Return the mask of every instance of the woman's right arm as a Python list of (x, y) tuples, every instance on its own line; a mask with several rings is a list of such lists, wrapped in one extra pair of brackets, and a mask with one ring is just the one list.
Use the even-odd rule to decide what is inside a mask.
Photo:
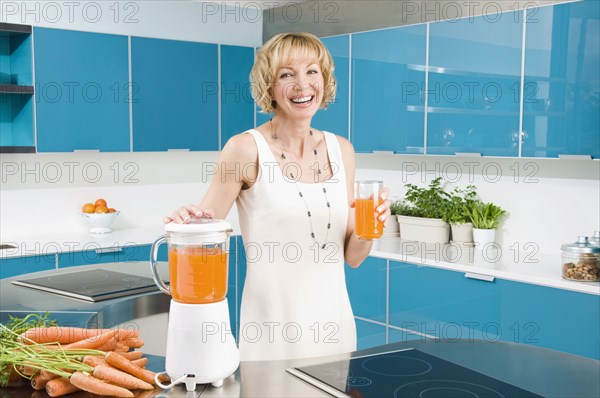
[[(246, 184), (251, 184), (255, 181), (257, 172), (257, 149), (251, 134), (239, 134), (229, 139), (219, 155), (216, 172), (213, 176), (208, 190), (198, 206), (193, 204), (182, 206), (169, 216), (164, 218), (164, 223), (174, 222), (179, 223), (186, 223), (192, 218), (208, 216), (218, 219), (225, 219), (242, 188)], [(256, 167), (247, 167), (253, 163)]]

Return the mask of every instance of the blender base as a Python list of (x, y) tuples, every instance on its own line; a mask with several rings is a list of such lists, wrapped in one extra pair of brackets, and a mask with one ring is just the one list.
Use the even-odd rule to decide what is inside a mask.
[(170, 379), (185, 384), (187, 391), (194, 391), (197, 384), (206, 384), (210, 383), (215, 387), (222, 387), (224, 379), (232, 375), (239, 366), (239, 353), (231, 331), (227, 298), (216, 303), (202, 304), (185, 304), (171, 300), (169, 318), (165, 367)]

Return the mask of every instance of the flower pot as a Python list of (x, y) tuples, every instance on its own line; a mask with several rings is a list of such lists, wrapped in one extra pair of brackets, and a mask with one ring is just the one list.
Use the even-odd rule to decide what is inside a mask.
[(452, 237), (452, 241), (456, 243), (463, 244), (473, 244), (473, 227), (472, 223), (464, 223), (462, 224), (451, 224)]
[(449, 240), (450, 225), (442, 220), (440, 219), (434, 219), (414, 217), (404, 216), (397, 216), (400, 228), (400, 235), (403, 240), (412, 241), (416, 241), (436, 243), (447, 243)]
[(384, 228), (383, 236), (386, 237), (396, 237), (400, 236), (399, 230), (399, 226), (396, 215), (391, 215), (387, 222), (387, 224)]
[(495, 237), (496, 229), (479, 229), (473, 228), (473, 239), (475, 244), (477, 248), (484, 248), (488, 245), (495, 243)]

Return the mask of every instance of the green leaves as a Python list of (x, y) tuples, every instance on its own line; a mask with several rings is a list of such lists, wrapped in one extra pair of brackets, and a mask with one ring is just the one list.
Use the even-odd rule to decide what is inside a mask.
[(481, 229), (496, 229), (499, 224), (499, 219), (506, 214), (506, 211), (492, 203), (484, 203), (480, 201), (477, 201), (464, 206), (464, 210), (473, 224), (474, 228)]
[(464, 190), (457, 187), (452, 191), (450, 202), (443, 219), (450, 224), (462, 224), (470, 222), (469, 213), (465, 211), (465, 206), (471, 207), (471, 205), (479, 200), (476, 191), (476, 186), (472, 185), (468, 185)]
[(411, 184), (405, 185), (408, 189), (405, 197), (405, 201), (410, 204), (410, 214), (404, 214), (416, 217), (431, 218), (443, 218), (446, 213), (451, 201), (451, 195), (445, 192), (441, 184), (442, 177), (438, 177), (431, 182), (428, 187), (421, 187)]

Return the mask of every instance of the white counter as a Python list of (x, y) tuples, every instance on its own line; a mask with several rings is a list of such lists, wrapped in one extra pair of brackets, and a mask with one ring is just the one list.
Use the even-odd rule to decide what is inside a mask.
[[(600, 283), (567, 281), (561, 278), (561, 257), (528, 251), (502, 250), (498, 247), (488, 247), (484, 250), (477, 250), (473, 247), (448, 244), (444, 245), (402, 241), (398, 238), (383, 238), (375, 243), (371, 255), (378, 257), (421, 265), (492, 277), (592, 294), (600, 296)], [(3, 237), (2, 243), (15, 245), (15, 249), (0, 250), (0, 259), (14, 257), (51, 254), (150, 244), (158, 237), (164, 233), (164, 225), (156, 225), (144, 227), (116, 230), (109, 234), (97, 236), (82, 232), (38, 235), (14, 236)], [(239, 235), (239, 230), (233, 232)]]

